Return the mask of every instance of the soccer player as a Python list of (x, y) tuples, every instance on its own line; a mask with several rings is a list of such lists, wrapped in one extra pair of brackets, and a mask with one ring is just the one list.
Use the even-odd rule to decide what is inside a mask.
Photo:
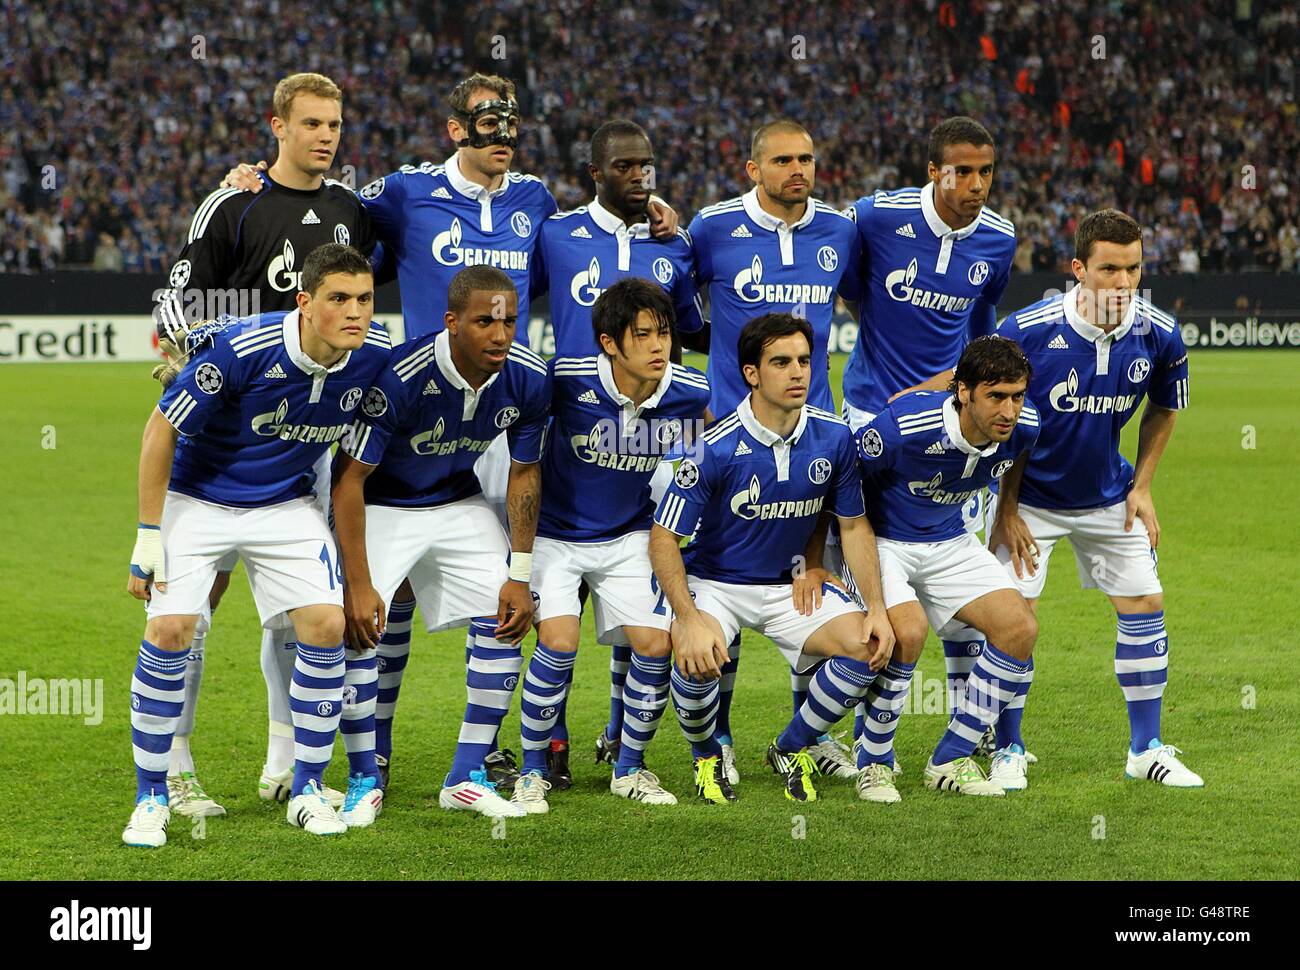
[(527, 669), (521, 703), (524, 782), (515, 799), (545, 806), (551, 733), (576, 660), (580, 629), (579, 586), (585, 582), (592, 593), (598, 639), (607, 643), (620, 628), (632, 650), (631, 669), (622, 690), (621, 743), (609, 789), (616, 795), (650, 804), (676, 804), (676, 799), (645, 766), (644, 757), (668, 700), (670, 668), (669, 613), (649, 567), (648, 540), (653, 511), (651, 480), (663, 458), (701, 427), (710, 392), (704, 374), (671, 362), (674, 304), (659, 283), (628, 276), (602, 292), (592, 308), (592, 326), (603, 350), (600, 356), (553, 358), (553, 423), (542, 467), (543, 501), (535, 548), (538, 642)]
[[(676, 662), (671, 681), (673, 702), (694, 755), (697, 794), (719, 805), (737, 798), (722, 764), (716, 722), (720, 678), (731, 640), (745, 626), (772, 638), (794, 669), (807, 669), (819, 658), (832, 658), (818, 667), (804, 705), (768, 748), (767, 761), (784, 780), (787, 799), (815, 801), (815, 766), (808, 749), (861, 698), (890, 655), (895, 641), (883, 604), (874, 535), (866, 518), (854, 441), (846, 424), (834, 415), (806, 403), (812, 373), (822, 365), (815, 355), (812, 324), (785, 312), (758, 316), (740, 332), (737, 366), (751, 391), (738, 407), (703, 433), (697, 457), (683, 461), (657, 510), (649, 544), (654, 573), (673, 612), (672, 639)], [(827, 583), (818, 607), (806, 616), (795, 606), (792, 575), (825, 507), (842, 528), (846, 560), (869, 608), (865, 614), (845, 592)], [(680, 538), (697, 534), (683, 556)]]
[[(1161, 739), (1161, 702), (1168, 676), (1169, 645), (1156, 552), (1161, 535), (1151, 489), (1159, 461), (1172, 435), (1177, 413), (1188, 405), (1188, 360), (1177, 322), (1138, 293), (1143, 257), (1140, 225), (1128, 215), (1110, 208), (1089, 214), (1078, 223), (1072, 270), (1079, 284), (1071, 290), (1012, 313), (1001, 324), (1000, 333), (1017, 338), (1034, 368), (1029, 394), (1040, 404), (1041, 445), (1000, 480), (987, 515), (989, 545), (1014, 573), (1018, 588), (1034, 608), (1044, 587), (1050, 551), (1059, 539), (1070, 538), (1083, 587), (1102, 589), (1117, 612), (1115, 671), (1129, 710), (1130, 740), (1125, 775), (1175, 787), (1201, 787), (1202, 778), (1182, 765), (1176, 748)], [(1120, 451), (1121, 430), (1135, 413), (1144, 395), (1148, 400), (1140, 422), (1136, 461), (1131, 465)]]
[(1038, 412), (1024, 399), (1032, 369), (1014, 341), (989, 335), (968, 344), (957, 363), (949, 393), (911, 392), (895, 399), (857, 433), (869, 519), (876, 534), (885, 606), (898, 641), (892, 659), (871, 685), (864, 701), (868, 713), (857, 754), (859, 795), (863, 800), (888, 803), (901, 800), (894, 782), (893, 738), (929, 628), (941, 629), (955, 616), (990, 639), (967, 682), (967, 694), (949, 728), (953, 735), (924, 771), (927, 786), (974, 795), (1001, 795), (1004, 789), (1027, 788), (1023, 742), (1012, 740), (995, 757), (988, 779), (970, 755), (987, 724), (983, 696), (1002, 707), (1002, 690), (1023, 691), (1037, 628), (1034, 616), (996, 558), (963, 523), (962, 508), (978, 491), (1007, 473), (1017, 458), (1028, 453), (1038, 436)]
[[(710, 289), (710, 323), (708, 375), (713, 394), (709, 409), (714, 416), (732, 412), (750, 392), (736, 361), (737, 340), (748, 320), (768, 312), (791, 312), (808, 320), (814, 332), (808, 400), (821, 410), (834, 411), (829, 375), (829, 337), (836, 293), (841, 288), (848, 299), (856, 298), (857, 231), (845, 216), (812, 196), (817, 171), (813, 140), (804, 127), (793, 121), (778, 119), (756, 129), (746, 170), (755, 187), (744, 195), (701, 209), (688, 230), (694, 248), (698, 283)], [(738, 641), (729, 647), (733, 656), (725, 669), (718, 721), (724, 759), (733, 785), (738, 779), (728, 716), (741, 647)], [(813, 755), (828, 770), (849, 779), (857, 776), (848, 750), (826, 738)], [(798, 690), (806, 679), (792, 676), (796, 712), (803, 702)]]
[[(534, 288), (548, 291), (557, 358), (595, 358), (604, 354), (592, 325), (593, 306), (603, 292), (620, 279), (635, 276), (656, 282), (670, 296), (676, 313), (675, 333), (693, 341), (706, 337), (695, 278), (689, 235), (680, 228), (674, 238), (660, 240), (651, 235), (647, 212), (653, 180), (655, 158), (650, 140), (642, 128), (631, 121), (614, 120), (601, 125), (591, 137), (589, 172), (596, 187), (596, 201), (570, 212), (556, 214), (544, 222), (539, 233)], [(619, 630), (614, 630), (611, 648), (611, 685), (610, 718), (596, 742), (596, 759), (612, 765), (617, 762), (624, 720), (623, 691), (633, 652)], [(568, 788), (567, 693), (558, 705), (551, 759), (557, 763), (548, 778), (556, 789)], [(651, 498), (657, 501), (671, 479), (671, 464), (660, 463), (651, 484)], [(681, 360), (675, 342), (672, 360)]]
[[(355, 644), (374, 645), (379, 639), (389, 602), (407, 577), (429, 632), (469, 625), (474, 644), (467, 672), (468, 703), (453, 763), (438, 799), (444, 808), (470, 810), (494, 817), (521, 817), (530, 811), (499, 796), (483, 768), (523, 666), (519, 643), (530, 627), (535, 608), (529, 588), (541, 484), (539, 461), (549, 411), (551, 382), (543, 359), (514, 341), (518, 307), (515, 286), (503, 270), (481, 265), (462, 269), (451, 281), (444, 331), (403, 344), (368, 392), (359, 417), (337, 455), (333, 494), (335, 526), (343, 557), (349, 637)], [(483, 496), (473, 463), (503, 431), (508, 439), (512, 462), (507, 496), (511, 534), (509, 542)]]
[[(169, 274), (170, 289), (162, 292), (154, 311), (161, 345), (184, 347), (186, 331), (197, 321), (226, 311), (241, 314), (294, 310), (305, 258), (318, 247), (330, 243), (351, 245), (369, 257), (376, 245), (371, 221), (355, 193), (341, 183), (325, 178), (338, 148), (342, 125), (342, 91), (321, 74), (301, 73), (282, 78), (274, 91), (271, 128), (279, 146), (277, 158), (269, 170), (254, 176), (260, 194), (227, 187), (210, 194), (196, 210), (184, 246)], [(211, 617), (227, 588), (236, 559), (234, 553), (219, 565), (209, 602), (198, 623), (187, 668), (185, 705), (174, 739), (167, 775), (172, 809), (188, 816), (225, 814), (223, 808), (207, 796), (196, 775), (190, 745)], [(261, 654), (270, 715), (267, 752), (258, 787), (260, 798), (283, 801), (289, 797), (294, 771), (294, 735), (288, 693), (297, 655), (291, 630), (264, 630)], [(351, 736), (353, 706), (345, 712), (345, 739)], [(326, 796), (340, 806), (344, 795), (325, 787)], [(328, 474), (328, 456), (322, 456), (318, 479)], [(322, 487), (319, 498), (326, 501), (329, 491)]]
[[(268, 627), (286, 615), (295, 630), (297, 656), (291, 691), (296, 761), (287, 821), (319, 836), (373, 823), (379, 802), (351, 785), (342, 816), (323, 799), (320, 780), (329, 761), (344, 697), (344, 620), (338, 556), (323, 513), (312, 497), (317, 460), (344, 434), (366, 390), (387, 361), (390, 345), (384, 329), (372, 326), (373, 280), (368, 259), (350, 247), (327, 243), (307, 256), (295, 311), (264, 314), (215, 331), (166, 390), (146, 427), (140, 462), (139, 527), (127, 586), (132, 595), (147, 602), (148, 621), (132, 681), (131, 722), (138, 786), (136, 805), (122, 839), (129, 845), (156, 847), (165, 844), (170, 811), (166, 782), (169, 753), (183, 707), (186, 652), (207, 602), (219, 562), (233, 550), (245, 560), (261, 622)], [(351, 776), (357, 783), (375, 765), (360, 764), (349, 754)]]
[[(950, 117), (936, 126), (929, 135), (926, 185), (879, 192), (859, 200), (848, 211), (856, 221), (861, 260), (854, 268), (856, 294), (844, 291), (846, 301), (858, 300), (859, 335), (843, 376), (843, 414), (855, 433), (883, 409), (890, 398), (910, 389), (946, 390), (956, 362), (966, 341), (996, 330), (996, 307), (1008, 282), (1016, 244), (1014, 226), (987, 206), (995, 165), (993, 138), (982, 125), (968, 117)], [(938, 632), (943, 643), (949, 694), (956, 701), (979, 651), (979, 634), (958, 622)], [(978, 530), (981, 498), (977, 494), (965, 509), (968, 528)], [(855, 737), (861, 737), (861, 709), (855, 723)]]

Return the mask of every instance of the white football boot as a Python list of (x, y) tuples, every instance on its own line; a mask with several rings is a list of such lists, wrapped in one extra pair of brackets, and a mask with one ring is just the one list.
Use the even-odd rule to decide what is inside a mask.
[(1022, 746), (1013, 744), (993, 752), (988, 780), (999, 785), (1005, 790), (1024, 790), (1028, 788), (1027, 773), (1027, 759)]
[(127, 845), (150, 848), (162, 847), (167, 842), (167, 829), (170, 819), (170, 809), (162, 795), (152, 793), (143, 797), (137, 802), (127, 826), (122, 834), (122, 841)]
[(441, 788), (438, 801), (442, 808), (450, 810), (473, 811), (491, 818), (516, 818), (525, 817), (529, 814), (525, 807), (503, 798), (497, 793), (493, 784), (488, 782), (486, 772), (482, 769), (471, 772), (469, 780)]
[(722, 744), (721, 747), (722, 752), (721, 761), (727, 779), (731, 785), (736, 785), (740, 780), (740, 775), (736, 767), (734, 749), (731, 744)]
[(551, 788), (551, 783), (538, 772), (531, 771), (520, 775), (516, 781), (510, 802), (523, 808), (527, 814), (545, 814), (550, 810), (546, 792)]
[(824, 776), (848, 780), (856, 779), (859, 773), (851, 750), (839, 740), (844, 734), (833, 737), (829, 735), (809, 747), (808, 752), (813, 758), (819, 773)]
[(894, 782), (894, 772), (885, 763), (870, 763), (856, 774), (856, 786), (859, 798), (864, 801), (880, 803), (896, 803), (902, 800)]
[(1202, 778), (1184, 766), (1176, 755), (1182, 752), (1171, 744), (1163, 744), (1156, 738), (1149, 743), (1148, 751), (1135, 755), (1129, 750), (1125, 774), (1128, 779), (1145, 779), (1172, 787), (1188, 788), (1203, 787), (1204, 783)]
[(286, 814), (287, 822), (301, 828), (310, 834), (323, 836), (343, 834), (347, 831), (348, 826), (339, 816), (337, 812), (326, 800), (316, 782), (311, 780), (302, 793), (289, 799)]
[(677, 805), (677, 799), (673, 794), (664, 789), (656, 775), (648, 770), (641, 768), (622, 777), (612, 777), (609, 790), (614, 794), (628, 799), (656, 805)]
[[(291, 794), (294, 771), (293, 766), (277, 774), (270, 774), (264, 764), (258, 787), (259, 798), (269, 801), (284, 802), (288, 800)], [(336, 810), (342, 809), (345, 801), (345, 794), (328, 786), (322, 785), (320, 792), (330, 806)]]
[(1004, 796), (1005, 792), (1001, 785), (988, 780), (979, 765), (969, 756), (936, 766), (931, 758), (924, 771), (924, 782), (927, 787), (940, 791), (951, 791), (966, 795), (1000, 797)]
[(208, 795), (193, 772), (182, 771), (178, 775), (167, 775), (168, 804), (173, 811), (190, 818), (223, 816), (227, 811)]
[(354, 774), (349, 777), (349, 784), (343, 808), (338, 814), (341, 819), (350, 829), (370, 826), (382, 811), (383, 793), (374, 777), (362, 774)]

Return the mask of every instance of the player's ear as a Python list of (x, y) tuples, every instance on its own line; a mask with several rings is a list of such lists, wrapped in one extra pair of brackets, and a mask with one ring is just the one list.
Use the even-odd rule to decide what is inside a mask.
[(752, 182), (757, 184), (761, 181), (759, 165), (751, 159), (746, 162), (746, 171)]
[(444, 325), (450, 334), (454, 336), (459, 332), (458, 319), (455, 313), (449, 310), (444, 313)]
[(297, 307), (302, 315), (310, 319), (310, 307), (312, 300), (311, 294), (304, 290), (299, 290), (295, 298)]

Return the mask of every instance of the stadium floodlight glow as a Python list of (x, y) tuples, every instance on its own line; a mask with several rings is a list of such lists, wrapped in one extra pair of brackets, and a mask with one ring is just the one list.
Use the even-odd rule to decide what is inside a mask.
[[(486, 100), (477, 104), (468, 112), (453, 112), (457, 117), (464, 120), (469, 137), (456, 142), (458, 147), (484, 148), (493, 145), (502, 145), (514, 149), (517, 144), (517, 134), (520, 117), (518, 105), (512, 101), (496, 100)], [(497, 124), (493, 131), (486, 133), (479, 130), (477, 121), (486, 116), (496, 116)]]

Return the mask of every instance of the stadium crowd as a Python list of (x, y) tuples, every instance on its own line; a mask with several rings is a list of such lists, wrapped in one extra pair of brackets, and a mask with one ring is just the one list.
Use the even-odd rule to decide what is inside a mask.
[(1296, 271), (1300, 256), (1300, 196), (1288, 188), (1300, 157), (1296, 51), (1300, 49), (1300, 15), (1286, 4), (1246, 0), (1195, 0), (1174, 4), (928, 0), (875, 4), (849, 0), (792, 6), (765, 0), (659, 0), (616, 7), (591, 0), (506, 0), (469, 9), (448, 0), (323, 0), (309, 8), (260, 0), (233, 0), (225, 4), (65, 0), (13, 0), (0, 25), (0, 271), (37, 272), (63, 266), (156, 273), (179, 250), (192, 212), (232, 163), (275, 157), (267, 120), (273, 84), (288, 70), (320, 71), (345, 89), (345, 130), (335, 175), (357, 186), (402, 164), (449, 155), (443, 98), (457, 78), (478, 67), (515, 78), (526, 123), (518, 167), (541, 176), (565, 210), (591, 198), (584, 157), (591, 132), (606, 119), (627, 116), (645, 125), (656, 143), (660, 193), (676, 206), (685, 225), (698, 208), (748, 189), (744, 166), (751, 129), (782, 114), (805, 123), (818, 141), (818, 196), (840, 207), (874, 190), (922, 182), (926, 133), (943, 116), (961, 112), (985, 122), (999, 142), (993, 207), (1019, 227), (1018, 271), (1064, 269), (1077, 220), (1086, 211), (1114, 204), (1147, 226), (1146, 267), (1153, 272)]

